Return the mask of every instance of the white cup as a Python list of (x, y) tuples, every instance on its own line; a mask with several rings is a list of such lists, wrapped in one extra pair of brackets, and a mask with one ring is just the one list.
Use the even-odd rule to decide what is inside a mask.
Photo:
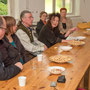
[(43, 55), (42, 54), (38, 54), (37, 57), (38, 61), (42, 61), (43, 57)]
[(26, 82), (26, 77), (25, 76), (22, 76), (18, 77), (19, 82), (19, 86), (25, 86)]

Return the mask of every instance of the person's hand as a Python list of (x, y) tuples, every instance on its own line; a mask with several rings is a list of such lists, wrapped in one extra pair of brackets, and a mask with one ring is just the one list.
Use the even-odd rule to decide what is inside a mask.
[(72, 33), (75, 31), (80, 30), (76, 27), (69, 29), (67, 33), (66, 32), (65, 37), (67, 37)]
[(18, 63), (14, 64), (22, 70), (23, 68), (23, 64), (22, 66), (21, 62), (16, 62)]
[(44, 50), (48, 49), (47, 48), (46, 44), (45, 46), (44, 44)]
[(73, 28), (70, 29), (71, 32), (79, 30), (77, 27), (75, 27)]
[(68, 42), (73, 40), (62, 40), (62, 42)]

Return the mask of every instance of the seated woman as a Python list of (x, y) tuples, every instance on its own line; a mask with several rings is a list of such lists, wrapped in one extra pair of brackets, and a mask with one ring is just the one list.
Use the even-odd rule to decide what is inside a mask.
[(40, 20), (37, 24), (36, 31), (39, 37), (39, 34), (44, 24), (45, 26), (46, 22), (47, 13), (44, 11), (43, 10), (40, 14)]
[(75, 29), (74, 28), (69, 30), (65, 35), (60, 33), (58, 27), (60, 19), (60, 15), (58, 12), (57, 14), (53, 13), (54, 14), (50, 14), (49, 19), (47, 23), (42, 29), (39, 35), (39, 38), (38, 39), (45, 44), (48, 48), (57, 43), (58, 42), (66, 42), (69, 40), (63, 40), (66, 39), (69, 35), (69, 34), (73, 32)]
[(60, 33), (64, 34), (65, 33), (70, 29), (73, 27), (72, 20), (68, 17), (66, 17), (67, 13), (67, 9), (65, 8), (61, 8), (60, 10), (61, 20), (60, 18), (60, 23), (59, 27)]
[(14, 34), (16, 31), (16, 22), (14, 18), (9, 16), (5, 16), (4, 18), (6, 22), (6, 26), (7, 28), (5, 34), (5, 38), (4, 36), (3, 41), (4, 43), (6, 48), (7, 48), (9, 59), (5, 59), (4, 62), (6, 67), (7, 66), (11, 64), (14, 64), (16, 62), (21, 62), (23, 64), (27, 62), (27, 61), (31, 59), (27, 57), (26, 58), (25, 51), (25, 50), (17, 36)]
[(2, 40), (4, 36), (6, 28), (6, 23), (3, 17), (0, 16), (0, 80), (7, 80), (15, 76), (23, 69), (23, 65), (19, 62), (17, 62), (14, 64), (9, 65), (6, 67), (4, 63), (4, 60), (8, 60), (9, 58), (7, 48), (5, 48), (3, 40)]

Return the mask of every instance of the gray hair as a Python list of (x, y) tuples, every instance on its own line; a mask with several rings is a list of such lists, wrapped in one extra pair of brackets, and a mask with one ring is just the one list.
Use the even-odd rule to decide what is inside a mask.
[(4, 26), (3, 25), (3, 19), (0, 15), (0, 27)]
[(31, 13), (30, 11), (26, 10), (25, 10), (21, 12), (20, 16), (21, 22), (22, 20), (22, 18), (26, 15), (24, 14)]

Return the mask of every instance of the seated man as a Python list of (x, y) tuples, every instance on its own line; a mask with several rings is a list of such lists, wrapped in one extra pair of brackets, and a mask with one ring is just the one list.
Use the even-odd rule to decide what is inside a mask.
[(37, 39), (34, 35), (33, 30), (29, 27), (32, 25), (33, 19), (32, 13), (30, 11), (24, 10), (23, 12), (22, 10), (20, 17), (21, 21), (19, 22), (17, 26), (17, 30), (16, 34), (20, 40), (22, 44), (26, 50), (27, 51), (33, 55), (35, 56), (40, 52), (44, 51), (46, 47), (44, 44), (37, 40)]
[(5, 18), (0, 17), (0, 48), (1, 49), (2, 49), (3, 49), (3, 52), (1, 52), (1, 51), (0, 49), (0, 76), (0, 80), (7, 80), (13, 77), (19, 73), (23, 68), (22, 64), (20, 62), (16, 62), (15, 64), (7, 66), (8, 67), (5, 66), (3, 60), (4, 58), (8, 58), (8, 53), (6, 49), (7, 48), (4, 48), (3, 40), (2, 39), (4, 36), (6, 27), (6, 23), (4, 19)]

